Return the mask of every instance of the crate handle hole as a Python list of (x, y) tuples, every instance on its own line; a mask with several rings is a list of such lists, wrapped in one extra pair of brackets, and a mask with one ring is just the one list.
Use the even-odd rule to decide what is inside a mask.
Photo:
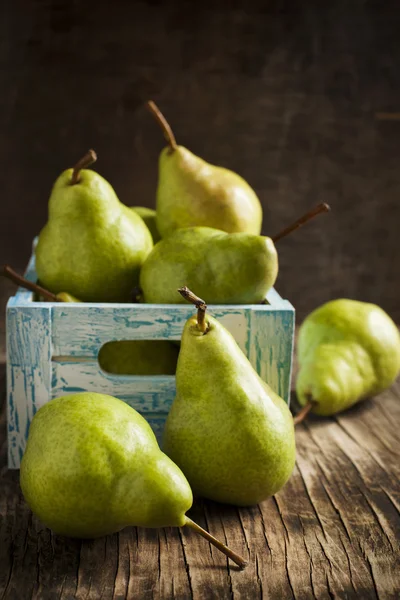
[(115, 375), (140, 375), (144, 376), (161, 375), (175, 375), (180, 346), (180, 341), (156, 340), (116, 340), (105, 343), (100, 349), (98, 356), (98, 362), (101, 369), (107, 373)]

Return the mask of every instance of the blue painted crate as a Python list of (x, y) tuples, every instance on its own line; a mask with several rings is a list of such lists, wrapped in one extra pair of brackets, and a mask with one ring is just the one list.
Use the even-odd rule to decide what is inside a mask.
[[(127, 402), (147, 419), (160, 440), (165, 420), (175, 394), (175, 376), (124, 376), (108, 374), (101, 369), (96, 358), (102, 345), (113, 340), (135, 339), (150, 340), (179, 340), (185, 322), (195, 309), (190, 305), (121, 304), (34, 302), (32, 293), (19, 288), (16, 295), (10, 298), (7, 307), (7, 377), (8, 411), (8, 463), (10, 468), (18, 468), (25, 447), (30, 421), (37, 410), (51, 398), (87, 390), (113, 395)], [(261, 377), (282, 397), (289, 402), (294, 330), (295, 309), (272, 288), (267, 295), (268, 305), (209, 306), (209, 312), (230, 331)], [(34, 254), (28, 266), (26, 277), (32, 281), (36, 281)]]

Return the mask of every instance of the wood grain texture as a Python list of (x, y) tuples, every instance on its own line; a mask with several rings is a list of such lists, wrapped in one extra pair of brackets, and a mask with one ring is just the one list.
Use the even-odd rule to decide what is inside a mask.
[[(297, 463), (290, 482), (274, 497), (255, 507), (239, 509), (198, 500), (189, 515), (250, 560), (248, 568), (241, 573), (203, 539), (184, 529), (147, 530), (140, 528), (128, 528), (117, 534), (93, 541), (71, 540), (54, 535), (33, 517), (22, 498), (18, 482), (18, 472), (6, 469), (5, 404), (3, 392), (0, 426), (0, 599), (11, 600), (16, 598), (117, 600), (134, 599), (177, 599), (188, 600), (268, 598), (272, 600), (341, 598), (397, 600), (400, 589), (400, 490), (399, 486), (400, 460), (397, 425), (400, 417), (400, 382), (375, 399), (366, 401), (332, 420), (313, 417), (296, 429)], [(2, 366), (2, 387), (4, 392), (4, 366)]]
[(97, 166), (126, 204), (154, 205), (158, 156), (163, 144), (161, 132), (143, 107), (143, 102), (153, 96), (172, 124), (178, 141), (213, 163), (232, 168), (244, 176), (258, 193), (264, 208), (264, 232), (274, 234), (319, 201), (330, 202), (333, 211), (279, 244), (280, 266), (278, 289), (296, 305), (299, 319), (322, 302), (338, 296), (377, 302), (400, 322), (398, 265), (400, 261), (397, 227), (400, 218), (398, 157), (400, 150), (400, 120), (376, 117), (400, 112), (400, 45), (398, 41), (400, 14), (397, 0), (331, 0), (268, 0), (187, 3), (182, 0), (166, 4), (157, 0), (111, 3), (99, 0), (94, 9), (90, 3), (61, 0), (5, 0), (0, 7), (0, 74), (3, 88), (0, 97), (0, 257), (22, 268), (29, 257), (31, 240), (45, 222), (50, 188), (57, 175), (93, 146), (100, 156)]

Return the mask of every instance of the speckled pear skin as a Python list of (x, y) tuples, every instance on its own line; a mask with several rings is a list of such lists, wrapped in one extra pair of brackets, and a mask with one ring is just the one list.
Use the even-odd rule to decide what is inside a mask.
[(195, 495), (221, 502), (242, 506), (257, 504), (278, 491), (289, 479), (295, 464), (295, 444), (293, 418), (285, 402), (259, 377), (230, 334), (218, 321), (208, 315), (209, 331), (203, 335), (197, 327), (196, 316), (187, 321), (183, 333), (176, 377), (177, 394), (167, 419), (162, 448), (180, 467), (189, 481)]
[(204, 226), (221, 229), (229, 233), (242, 232), (260, 235), (262, 221), (262, 210), (260, 202), (254, 191), (242, 177), (230, 170), (209, 164), (182, 146), (178, 146), (173, 150), (166, 148), (162, 151), (159, 161), (159, 175), (156, 204), (158, 229), (162, 237), (169, 236), (175, 229), (197, 226)]
[(187, 286), (195, 291), (200, 297), (207, 298), (208, 304), (249, 304), (261, 302), (270, 288), (274, 285), (278, 272), (278, 257), (273, 241), (269, 238), (251, 234), (241, 233), (229, 234), (216, 229), (204, 227), (196, 227), (178, 230), (157, 244), (146, 260), (141, 270), (140, 283), (146, 303), (184, 303), (185, 301), (176, 291), (178, 287)]
[(160, 241), (161, 237), (157, 228), (156, 217), (156, 210), (147, 207), (135, 206), (130, 208), (135, 212), (142, 218), (149, 230), (151, 234), (153, 239), (153, 243), (155, 244)]
[(400, 371), (400, 336), (397, 327), (388, 315), (379, 307), (373, 304), (347, 299), (338, 299), (329, 302), (316, 309), (308, 316), (300, 327), (298, 341), (298, 351), (299, 371), (296, 384), (296, 391), (299, 402), (304, 406), (310, 397), (316, 404), (313, 408), (313, 413), (326, 416), (333, 415), (348, 408), (364, 398), (377, 394), (391, 385)]
[(70, 537), (93, 538), (113, 533), (129, 525), (152, 527), (181, 526), (185, 524), (185, 513), (192, 505), (192, 494), (189, 484), (180, 470), (159, 448), (150, 426), (136, 411), (123, 402), (110, 396), (94, 393), (81, 393), (51, 400), (38, 411), (32, 421), (25, 453), (21, 462), (20, 481), (25, 499), (38, 518), (56, 533)]
[(81, 170), (79, 182), (71, 186), (72, 168), (62, 173), (55, 183), (49, 201), (49, 220), (41, 232), (36, 250), (36, 268), (39, 279), (46, 288), (55, 293), (64, 290), (83, 301), (104, 302), (124, 302), (131, 301), (131, 291), (138, 284), (140, 268), (153, 246), (151, 235), (143, 220), (133, 211), (120, 202), (110, 184), (93, 170)]
[(179, 351), (179, 347), (171, 342), (164, 340), (151, 341), (147, 340), (124, 340), (109, 342), (102, 346), (99, 353), (98, 360), (101, 368), (107, 372), (115, 374), (128, 375), (175, 375)]

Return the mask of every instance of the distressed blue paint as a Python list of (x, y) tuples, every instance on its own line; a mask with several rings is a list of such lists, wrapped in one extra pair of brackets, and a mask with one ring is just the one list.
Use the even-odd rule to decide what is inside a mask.
[[(109, 341), (128, 339), (179, 340), (186, 320), (195, 311), (191, 305), (171, 305), (80, 303), (68, 304), (40, 302), (33, 302), (33, 294), (18, 288), (16, 295), (9, 300), (7, 307), (8, 446), (10, 468), (18, 468), (25, 445), (31, 419), (40, 406), (53, 397), (85, 391), (95, 391), (119, 397), (141, 413), (149, 422), (160, 442), (166, 417), (175, 395), (175, 376), (140, 377), (136, 376), (116, 376), (102, 371), (97, 361), (98, 352), (103, 344)], [(282, 397), (289, 401), (294, 329), (294, 309), (288, 301), (281, 298), (274, 288), (267, 293), (267, 305), (209, 306), (209, 312), (230, 331), (257, 371)], [(35, 262), (32, 255), (26, 276), (32, 281), (36, 281)]]
[(7, 307), (6, 323), (7, 331), (7, 389), (8, 405), (7, 409), (8, 429), (8, 461), (10, 467), (19, 467), (20, 457), (24, 450), (28, 431), (31, 420), (36, 410), (50, 398), (51, 360), (51, 308), (49, 304), (41, 303), (26, 303), (25, 299), (19, 306), (12, 298)]

